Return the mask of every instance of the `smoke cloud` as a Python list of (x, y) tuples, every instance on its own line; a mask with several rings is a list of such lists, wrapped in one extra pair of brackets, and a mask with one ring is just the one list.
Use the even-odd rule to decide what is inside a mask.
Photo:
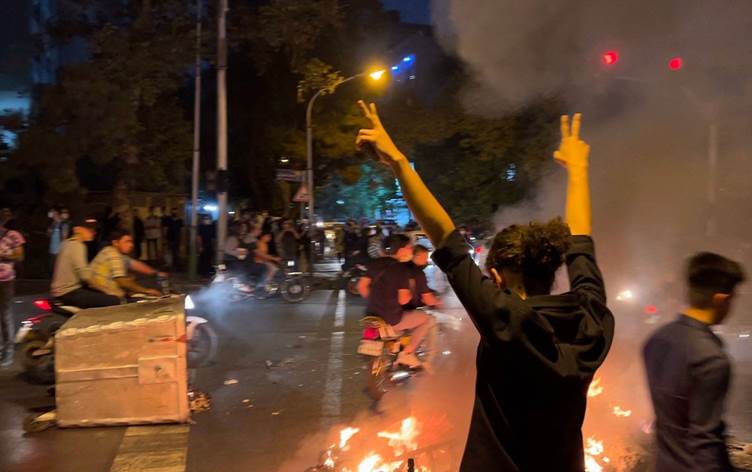
[[(468, 112), (497, 117), (540, 97), (559, 96), (569, 113), (583, 112), (583, 138), (591, 144), (591, 182), (593, 198), (594, 235), (613, 310), (617, 318), (617, 337), (610, 357), (601, 371), (609, 398), (593, 400), (585, 432), (606, 428), (609, 436), (638, 434), (652, 414), (640, 361), (640, 344), (661, 323), (671, 320), (683, 303), (683, 261), (695, 251), (711, 250), (741, 261), (749, 270), (752, 266), (750, 213), (752, 165), (752, 47), (748, 37), (752, 27), (752, 2), (683, 0), (613, 2), (548, 0), (433, 0), (432, 19), (442, 46), (464, 62), (469, 77), (462, 96)], [(564, 171), (553, 168), (529, 201), (499, 211), (495, 221), (497, 228), (563, 214), (566, 184)], [(745, 288), (725, 337), (739, 364), (750, 367), (749, 348), (741, 349), (736, 335), (752, 322), (745, 314), (752, 304)], [(750, 402), (733, 401), (729, 418), (733, 432), (752, 440), (747, 420)], [(622, 403), (633, 411), (626, 426), (610, 419), (609, 408)], [(735, 398), (749, 397), (749, 380), (736, 382)], [(609, 67), (601, 61), (603, 53), (613, 50), (619, 59)], [(616, 301), (619, 292), (628, 289), (636, 296), (630, 301)], [(681, 57), (682, 69), (673, 71), (668, 68), (669, 59)], [(657, 315), (647, 314), (652, 306), (658, 310)], [(567, 289), (566, 280), (556, 287)]]

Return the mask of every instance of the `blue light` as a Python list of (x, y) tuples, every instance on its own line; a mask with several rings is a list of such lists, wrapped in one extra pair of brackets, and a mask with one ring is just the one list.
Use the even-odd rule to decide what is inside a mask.
[(510, 164), (506, 170), (505, 175), (505, 180), (509, 182), (514, 181), (516, 178), (517, 174), (517, 170), (516, 166), (513, 162), (512, 164)]
[(342, 204), (346, 203), (342, 200), (336, 200), (336, 204), (340, 205), (344, 205)]
[(408, 63), (412, 61), (412, 56), (405, 56), (402, 60), (404, 61), (402, 62)]
[(203, 210), (206, 211), (210, 212), (214, 212), (218, 210), (218, 206), (213, 204), (207, 204), (203, 206)]
[(399, 66), (395, 66), (397, 65), (391, 67), (391, 70), (395, 72), (399, 71)]

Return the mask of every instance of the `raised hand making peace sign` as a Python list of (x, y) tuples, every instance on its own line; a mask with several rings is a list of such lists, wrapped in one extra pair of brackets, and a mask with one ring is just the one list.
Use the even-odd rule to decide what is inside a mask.
[(581, 140), (579, 136), (581, 127), (581, 114), (578, 113), (574, 115), (571, 126), (568, 114), (561, 117), (561, 142), (558, 150), (554, 152), (554, 159), (568, 169), (588, 167), (590, 147), (587, 143)]
[(404, 155), (400, 152), (383, 126), (380, 120), (375, 103), (367, 104), (361, 100), (357, 102), (363, 112), (365, 117), (370, 121), (372, 128), (360, 130), (356, 139), (356, 144), (359, 149), (364, 150), (366, 146), (370, 145), (383, 163), (390, 165), (404, 159)]

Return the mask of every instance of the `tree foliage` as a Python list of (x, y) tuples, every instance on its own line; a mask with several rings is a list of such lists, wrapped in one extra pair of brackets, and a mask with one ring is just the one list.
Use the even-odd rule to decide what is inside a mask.
[[(178, 175), (191, 150), (191, 127), (178, 95), (185, 82), (194, 54), (194, 22), (184, 2), (173, 0), (150, 1), (66, 0), (60, 2), (58, 20), (49, 28), (56, 45), (85, 49), (88, 57), (82, 61), (61, 67), (56, 85), (41, 87), (37, 92), (36, 104), (27, 131), (21, 132), (17, 160), (37, 170), (53, 193), (72, 193), (84, 186), (90, 188), (122, 181), (131, 188), (147, 190), (183, 189), (183, 182)], [(77, 167), (83, 160), (109, 173), (104, 178), (82, 183)]]

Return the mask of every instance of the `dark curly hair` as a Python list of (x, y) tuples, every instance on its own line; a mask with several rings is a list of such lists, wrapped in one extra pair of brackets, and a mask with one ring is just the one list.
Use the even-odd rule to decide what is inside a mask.
[(487, 270), (494, 268), (498, 270), (507, 269), (522, 275), (523, 284), (528, 295), (534, 295), (549, 294), (558, 268), (563, 264), (565, 254), (569, 247), (570, 230), (560, 217), (544, 223), (533, 221), (526, 225), (512, 225), (497, 233), (495, 237), (486, 260), (486, 266)]

